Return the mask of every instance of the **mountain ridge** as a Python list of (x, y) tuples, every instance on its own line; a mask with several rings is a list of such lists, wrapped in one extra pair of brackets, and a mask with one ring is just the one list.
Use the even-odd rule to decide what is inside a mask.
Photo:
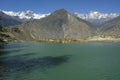
[[(101, 13), (97, 11), (92, 11), (86, 14), (78, 13), (79, 12), (72, 13), (74, 14), (80, 18), (85, 20), (88, 21), (92, 22), (92, 23), (96, 21), (94, 20), (98, 20), (101, 21), (102, 24), (104, 22), (110, 20), (120, 15), (120, 14), (116, 13)], [(24, 20), (35, 19), (40, 19), (45, 17), (51, 14), (51, 13), (42, 14), (38, 13), (34, 13), (34, 12), (29, 10), (25, 11), (18, 12), (8, 11), (0, 10), (2, 11), (6, 14), (10, 16), (16, 17), (14, 16), (16, 16), (20, 19), (26, 19)]]
[(9, 26), (18, 25), (22, 23), (18, 20), (14, 18), (13, 17), (6, 14), (1, 11), (0, 12), (0, 25), (4, 27), (5, 25), (5, 27)]
[[(71, 13), (70, 13), (64, 9), (60, 9), (55, 11), (49, 15), (40, 19), (34, 19), (28, 22), (18, 25), (5, 28), (2, 28), (6, 35), (13, 39), (17, 41), (25, 41), (48, 40), (70, 40), (68, 41), (75, 40), (73, 41), (78, 40), (91, 41), (111, 39), (112, 37), (112, 40), (117, 38), (118, 40), (120, 35), (119, 30), (120, 32), (119, 26), (120, 22), (120, 18), (119, 16), (108, 21), (107, 20), (104, 24), (100, 25), (102, 26), (100, 27), (105, 26), (105, 28), (94, 28), (94, 25), (88, 21), (80, 18), (78, 16)], [(111, 30), (109, 24), (110, 25), (114, 25), (111, 28), (112, 28)], [(108, 34), (109, 34), (110, 32), (110, 35), (105, 35)], [(111, 33), (115, 32), (114, 33), (114, 34)], [(107, 27), (108, 25), (108, 29)], [(117, 31), (117, 35), (116, 33)], [(2, 35), (4, 35), (3, 33)], [(110, 36), (111, 35), (113, 36)]]
[(59, 9), (61, 10), (58, 10), (54, 12), (50, 15), (41, 19), (37, 20), (34, 20), (30, 22), (22, 24), (23, 25), (14, 26), (9, 28), (9, 34), (11, 34), (10, 36), (14, 37), (18, 40), (32, 40), (36, 39), (34, 40), (49, 39), (82, 39), (87, 38), (87, 37), (92, 35), (93, 30), (92, 26), (89, 25), (89, 23), (75, 16), (63, 9)]

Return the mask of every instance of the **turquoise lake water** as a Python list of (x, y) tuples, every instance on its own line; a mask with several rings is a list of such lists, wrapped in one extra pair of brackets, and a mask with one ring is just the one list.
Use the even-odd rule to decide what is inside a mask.
[(45, 43), (11, 43), (2, 45), (1, 43), (0, 48), (0, 80), (120, 80), (120, 43), (91, 43), (75, 44), (71, 44)]

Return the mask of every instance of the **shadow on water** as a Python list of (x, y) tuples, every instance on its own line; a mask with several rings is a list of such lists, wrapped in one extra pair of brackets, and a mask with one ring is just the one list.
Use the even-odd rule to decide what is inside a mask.
[[(4, 62), (5, 57), (3, 57), (4, 55), (11, 54), (16, 52), (22, 51), (18, 49), (18, 50), (10, 50), (10, 51), (7, 51), (6, 49), (9, 49), (10, 47), (8, 47), (8, 44), (0, 44), (0, 80), (3, 80), (3, 75), (4, 75), (4, 73), (8, 71), (6, 64)], [(16, 47), (14, 46), (13, 48)], [(10, 46), (10, 45), (9, 45)], [(6, 47), (7, 46), (7, 47)], [(12, 47), (11, 47), (12, 48)]]
[(5, 45), (7, 44), (0, 44), (0, 74), (0, 80), (3, 80), (3, 76), (6, 71), (5, 64), (2, 62), (3, 58), (1, 58), (1, 56), (2, 56), (8, 52), (4, 51), (6, 52), (2, 51), (1, 50), (4, 50), (5, 49)]
[(40, 58), (38, 58), (27, 60), (20, 58), (22, 59), (18, 58), (14, 58), (8, 59), (3, 61), (6, 66), (6, 68), (7, 66), (9, 70), (10, 69), (12, 71), (21, 71), (22, 70), (26, 71), (33, 70), (31, 69), (35, 67), (38, 68), (43, 68), (41, 69), (46, 68), (48, 68), (52, 66), (56, 66), (61, 64), (67, 62), (70, 56), (66, 55), (62, 56), (55, 57), (49, 56), (48, 56)]
[(1, 44), (0, 42), (0, 49), (8, 49), (17, 48), (24, 47), (28, 47), (26, 46), (21, 44), (15, 43), (17, 44), (8, 43), (10, 44)]
[(0, 44), (0, 49), (4, 49), (4, 45), (6, 44)]
[(5, 46), (7, 45), (0, 45), (0, 57), (4, 56), (5, 55), (14, 53), (19, 52), (23, 49), (10, 50), (9, 51), (5, 49), (7, 48)]
[[(22, 46), (16, 45), (12, 46), (11, 44), (7, 45), (9, 44), (5, 45), (0, 45), (0, 80), (7, 80), (6, 78), (8, 78), (12, 76), (16, 77), (14, 76), (18, 75), (17, 76), (21, 73), (26, 74), (33, 72), (35, 70), (36, 72), (36, 70), (42, 73), (46, 72), (47, 70), (47, 69), (57, 66), (64, 64), (62, 63), (67, 63), (69, 60), (71, 56), (72, 55), (67, 55), (52, 57), (54, 56), (48, 56), (36, 58), (29, 59), (29, 57), (35, 55), (35, 53), (29, 53), (17, 55), (10, 56), (6, 56), (11, 53), (11, 54), (14, 53), (21, 51), (21, 49), (19, 47), (24, 47), (21, 45)], [(14, 49), (14, 48), (16, 48), (17, 46), (18, 48), (19, 49)], [(13, 50), (12, 51), (11, 49), (12, 47), (13, 49)], [(10, 49), (10, 50), (6, 50), (9, 49)], [(7, 79), (9, 80), (11, 79)]]
[(29, 47), (26, 45), (17, 43), (15, 44), (16, 43), (12, 44), (14, 43), (11, 43), (4, 45), (5, 50), (6, 49), (11, 49), (18, 48)]
[(4, 75), (6, 71), (6, 69), (4, 64), (0, 59), (0, 80), (3, 80)]
[[(13, 44), (15, 45), (11, 44), (0, 44), (0, 56), (12, 53), (21, 52), (19, 51), (24, 50), (20, 48), (29, 47), (21, 44)], [(13, 49), (15, 50), (12, 50)]]
[(48, 56), (40, 58), (29, 59), (25, 59), (20, 57), (15, 56), (17, 57), (13, 57), (8, 59), (3, 59), (1, 60), (2, 66), (4, 68), (0, 68), (3, 69), (5, 68), (6, 69), (1, 72), (7, 74), (10, 73), (8, 74), (15, 73), (21, 73), (21, 72), (25, 74), (30, 73), (34, 70), (37, 70), (38, 68), (39, 72), (46, 72), (48, 68), (49, 68), (61, 65), (62, 64), (68, 62), (68, 61), (70, 57), (70, 55), (62, 55), (64, 56), (51, 57), (53, 56)]

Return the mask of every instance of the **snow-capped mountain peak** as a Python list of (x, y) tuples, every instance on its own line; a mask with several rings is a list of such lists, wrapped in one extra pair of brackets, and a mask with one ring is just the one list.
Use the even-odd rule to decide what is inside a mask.
[(10, 16), (16, 16), (20, 18), (21, 19), (29, 19), (27, 20), (32, 19), (40, 19), (50, 14), (51, 13), (46, 14), (42, 14), (32, 13), (34, 12), (29, 10), (27, 11), (17, 12), (9, 11), (5, 11), (3, 10), (1, 11)]
[(102, 13), (95, 11), (91, 11), (90, 13), (86, 14), (82, 14), (75, 12), (76, 15), (81, 18), (86, 20), (91, 19), (103, 19), (107, 18), (111, 19), (116, 17), (120, 15), (120, 14), (116, 13)]
[[(44, 14), (34, 13), (34, 12), (30, 10), (19, 12), (7, 11), (1, 10), (1, 11), (10, 16), (17, 16), (21, 19), (40, 19), (49, 15), (50, 15), (50, 13)], [(111, 19), (116, 17), (120, 15), (120, 14), (116, 13), (101, 13), (97, 11), (91, 11), (87, 14), (82, 14), (75, 12), (74, 14), (78, 16), (80, 18), (85, 19), (83, 20), (96, 19), (103, 19), (107, 18)]]
[[(101, 13), (97, 11), (92, 11), (86, 14), (81, 14), (76, 12), (73, 14), (80, 18), (85, 20), (91, 23), (95, 26), (98, 26), (104, 23), (105, 22), (110, 20), (116, 17), (120, 16), (120, 14), (116, 13)], [(8, 15), (13, 17), (15, 19), (21, 22), (25, 22), (30, 20), (33, 19), (40, 19), (45, 17), (51, 14), (49, 13), (45, 14), (35, 13), (34, 12), (29, 10), (27, 11), (15, 12), (11, 11), (7, 11), (1, 10), (2, 12)]]
[(86, 14), (80, 14), (76, 12), (75, 14), (76, 16), (85, 20), (93, 24), (93, 26), (98, 27), (107, 21), (108, 21), (119, 16), (120, 16), (120, 14), (116, 13), (102, 13), (95, 11), (96, 12), (91, 11), (90, 13)]

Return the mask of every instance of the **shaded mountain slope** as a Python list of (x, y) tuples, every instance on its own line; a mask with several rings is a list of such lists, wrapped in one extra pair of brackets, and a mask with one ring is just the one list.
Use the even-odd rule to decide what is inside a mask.
[(21, 22), (8, 15), (7, 15), (1, 11), (0, 12), (0, 24), (1, 26), (6, 27), (16, 25), (21, 24)]
[(101, 30), (100, 30), (103, 35), (110, 36), (119, 37), (120, 35), (120, 16), (118, 16), (118, 17), (111, 20), (102, 25), (102, 26)]

